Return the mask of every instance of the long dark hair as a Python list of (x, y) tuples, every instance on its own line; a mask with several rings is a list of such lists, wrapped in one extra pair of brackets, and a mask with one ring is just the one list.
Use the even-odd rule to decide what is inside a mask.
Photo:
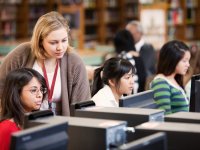
[[(37, 79), (41, 84), (43, 88), (47, 88), (46, 83), (44, 78), (41, 74), (34, 70), (29, 68), (20, 68), (22, 69), (17, 69), (12, 71), (8, 74), (6, 78), (4, 87), (2, 95), (1, 104), (1, 114), (0, 121), (13, 118), (15, 123), (20, 126), (24, 125), (23, 124), (23, 119), (25, 111), (22, 105), (20, 95), (24, 86), (28, 84), (33, 77), (36, 77)], [(43, 100), (45, 96), (46, 95), (43, 95)]]
[(127, 30), (123, 29), (123, 30), (118, 31), (115, 36), (114, 39), (114, 45), (116, 53), (120, 54), (123, 51), (127, 52), (132, 51), (130, 50), (136, 51), (136, 49), (134, 43), (134, 39), (131, 33)]
[[(127, 60), (119, 58), (110, 58), (100, 67), (95, 70), (94, 74), (94, 78), (92, 88), (92, 96), (94, 96), (102, 87), (103, 89), (104, 84), (109, 85), (109, 79), (114, 79), (116, 83), (117, 87), (119, 85), (120, 79), (123, 75), (131, 71), (132, 69), (132, 73), (135, 74), (135, 69), (133, 65)], [(102, 71), (102, 75), (101, 73)]]
[[(170, 75), (175, 71), (176, 67), (179, 62), (184, 56), (185, 52), (188, 51), (190, 52), (189, 48), (184, 42), (176, 40), (172, 40), (163, 45), (160, 51), (159, 57), (158, 61), (157, 74), (161, 73), (165, 75), (166, 76)], [(183, 87), (183, 76), (179, 74), (176, 74), (175, 77), (175, 79), (180, 86)]]

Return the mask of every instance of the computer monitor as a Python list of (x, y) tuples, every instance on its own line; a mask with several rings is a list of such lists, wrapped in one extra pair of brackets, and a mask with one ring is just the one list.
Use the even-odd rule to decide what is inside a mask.
[(67, 149), (68, 141), (68, 136), (67, 134), (68, 122), (64, 120), (62, 121), (51, 123), (41, 123), (34, 127), (28, 128), (12, 134), (11, 139), (11, 141), (10, 150), (56, 150), (65, 150)]
[[(30, 120), (26, 126), (29, 127), (34, 126), (31, 124), (40, 123), (45, 123), (50, 124), (55, 122), (59, 122), (65, 120), (68, 122), (68, 134), (69, 138), (68, 149), (71, 150), (107, 150), (112, 145), (121, 145), (125, 143), (126, 141), (126, 134), (125, 130), (127, 126), (127, 125), (126, 121), (111, 120), (105, 119), (84, 118), (77, 117), (57, 116), (52, 116), (54, 117), (49, 117), (39, 118), (35, 120)], [(60, 137), (55, 137), (58, 138)]]
[(119, 107), (132, 107), (145, 108), (149, 108), (156, 109), (157, 107), (156, 103), (154, 101), (154, 95), (153, 90), (149, 90), (135, 94), (120, 98), (119, 103)]
[(162, 132), (157, 132), (159, 133), (155, 133), (151, 135), (147, 136), (144, 137), (128, 143), (123, 145), (118, 148), (118, 150), (167, 150), (167, 140), (166, 133)]
[(177, 113), (168, 114), (170, 115), (165, 115), (164, 120), (167, 122), (176, 122), (191, 123), (195, 123), (200, 124), (200, 113), (196, 112), (175, 112)]
[(191, 79), (191, 88), (190, 103), (190, 112), (200, 112), (200, 74), (196, 74), (198, 75), (193, 75)]
[(200, 128), (199, 124), (186, 123), (168, 122), (146, 122), (135, 127), (135, 138), (138, 139), (151, 134), (159, 132), (165, 132), (167, 136), (167, 145), (169, 150), (193, 150), (200, 149), (200, 141), (199, 143), (200, 135)]
[(53, 117), (54, 115), (52, 111), (50, 110), (39, 110), (41, 111), (36, 111), (28, 113), (25, 113), (24, 119), (24, 123), (23, 128), (26, 129), (32, 127), (38, 126), (42, 124), (44, 123), (36, 122), (30, 125), (27, 123), (31, 120), (35, 120), (48, 117)]
[(74, 116), (75, 110), (78, 109), (82, 109), (95, 106), (95, 104), (93, 100), (88, 100), (86, 101), (85, 101), (74, 103), (70, 105), (70, 115), (73, 116)]

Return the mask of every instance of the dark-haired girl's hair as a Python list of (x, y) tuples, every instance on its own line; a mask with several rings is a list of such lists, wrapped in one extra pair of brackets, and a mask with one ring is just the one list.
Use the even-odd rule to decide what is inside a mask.
[(127, 73), (129, 73), (132, 69), (132, 73), (135, 74), (135, 69), (133, 65), (127, 60), (120, 58), (110, 58), (104, 63), (102, 67), (100, 67), (95, 70), (93, 83), (92, 88), (92, 96), (93, 96), (105, 85), (109, 85), (109, 81), (110, 79), (114, 79), (116, 83), (116, 86), (118, 86), (120, 81), (120, 78)]
[[(13, 118), (15, 123), (20, 126), (23, 126), (23, 119), (25, 111), (23, 105), (22, 107), (21, 99), (20, 95), (24, 86), (28, 84), (33, 77), (37, 78), (37, 79), (41, 84), (43, 88), (47, 88), (45, 80), (43, 76), (38, 72), (32, 69), (28, 68), (20, 68), (22, 69), (17, 69), (12, 71), (7, 75), (4, 86), (2, 95), (1, 104), (1, 114), (0, 121)], [(45, 95), (45, 93), (43, 96), (44, 99)]]
[(114, 45), (116, 53), (120, 54), (123, 51), (127, 52), (131, 51), (135, 51), (136, 49), (134, 44), (134, 40), (132, 35), (128, 30), (124, 29), (122, 30), (121, 30), (118, 32), (116, 34), (114, 38)]
[[(188, 51), (190, 52), (189, 48), (184, 42), (176, 40), (173, 40), (168, 42), (163, 45), (160, 51), (158, 62), (157, 70), (157, 74), (164, 74), (166, 76), (170, 75), (175, 71), (176, 67), (179, 62), (184, 56), (185, 52)], [(179, 74), (177, 74), (176, 76), (175, 74), (175, 79), (180, 86), (183, 87), (183, 76)]]

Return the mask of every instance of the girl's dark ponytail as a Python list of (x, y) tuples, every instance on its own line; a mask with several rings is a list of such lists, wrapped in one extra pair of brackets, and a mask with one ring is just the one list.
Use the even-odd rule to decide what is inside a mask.
[(103, 89), (103, 82), (101, 76), (101, 72), (103, 69), (103, 67), (98, 67), (100, 68), (95, 69), (93, 83), (92, 88), (92, 92), (91, 93), (93, 97), (102, 87)]

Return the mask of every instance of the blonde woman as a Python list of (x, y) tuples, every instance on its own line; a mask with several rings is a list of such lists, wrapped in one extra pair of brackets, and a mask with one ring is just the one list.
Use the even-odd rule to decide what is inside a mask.
[(0, 67), (0, 98), (3, 89), (5, 77), (11, 70), (24, 67), (31, 68), (35, 69), (43, 75), (46, 81), (48, 88), (48, 102), (49, 106), (44, 106), (43, 105), (44, 109), (49, 108), (57, 115), (70, 116), (70, 111), (69, 107), (71, 103), (87, 100), (90, 98), (90, 91), (89, 84), (85, 67), (82, 61), (79, 56), (72, 52), (72, 48), (69, 44), (69, 28), (68, 23), (62, 15), (57, 12), (49, 12), (39, 18), (34, 28), (32, 37), (30, 42), (24, 43), (20, 45), (10, 52), (4, 60)]

